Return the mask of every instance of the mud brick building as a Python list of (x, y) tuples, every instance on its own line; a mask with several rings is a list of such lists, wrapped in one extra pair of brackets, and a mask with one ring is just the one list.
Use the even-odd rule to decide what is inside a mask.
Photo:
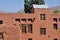
[(8, 14), (1, 12), (0, 13), (0, 40), (60, 40), (60, 14), (56, 14), (52, 13), (51, 9), (47, 6), (45, 5), (33, 5), (33, 7), (34, 11), (33, 9), (34, 13), (30, 13), (29, 15), (28, 13), (24, 14), (26, 13), (20, 14), (16, 13), (18, 14), (14, 14), (12, 13)]

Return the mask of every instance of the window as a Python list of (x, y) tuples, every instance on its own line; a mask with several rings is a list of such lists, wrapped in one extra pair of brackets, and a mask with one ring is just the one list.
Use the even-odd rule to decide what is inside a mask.
[(59, 40), (56, 38), (54, 38), (54, 40)]
[(21, 19), (21, 20), (26, 22), (26, 19)]
[(26, 24), (23, 24), (21, 25), (22, 29), (22, 33), (26, 33), (27, 29), (26, 31)]
[(57, 24), (53, 24), (53, 28), (57, 30), (58, 28), (57, 29)]
[(32, 40), (32, 38), (28, 38), (28, 40)]
[(32, 22), (32, 19), (29, 19), (27, 20)]
[(0, 33), (0, 40), (3, 40), (4, 38), (3, 33)]
[(0, 20), (0, 24), (3, 24), (3, 22), (4, 21)]
[(32, 24), (28, 24), (28, 33), (32, 33)]
[(60, 22), (60, 17), (59, 20)]
[(57, 22), (57, 18), (53, 18), (53, 21)]
[(28, 21), (34, 22), (35, 20), (35, 18), (32, 18), (28, 19)]
[(20, 19), (16, 19), (14, 20), (20, 22)]
[(60, 40), (60, 39), (59, 38), (59, 40)]
[(46, 20), (46, 15), (44, 14), (40, 14), (40, 20)]
[(40, 28), (40, 34), (42, 35), (46, 35), (46, 28)]

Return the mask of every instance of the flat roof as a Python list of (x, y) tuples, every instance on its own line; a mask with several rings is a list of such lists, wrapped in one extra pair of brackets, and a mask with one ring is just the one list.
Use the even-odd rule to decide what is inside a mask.
[(39, 5), (33, 4), (33, 7), (36, 8), (50, 8), (46, 5)]

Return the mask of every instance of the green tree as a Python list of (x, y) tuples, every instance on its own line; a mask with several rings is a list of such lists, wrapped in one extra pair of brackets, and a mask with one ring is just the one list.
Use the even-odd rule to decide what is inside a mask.
[(25, 4), (24, 5), (24, 9), (25, 13), (32, 13), (33, 11), (32, 12), (33, 4), (36, 4), (40, 5), (45, 4), (44, 0), (24, 0)]
[(53, 13), (59, 13), (59, 10), (54, 10)]
[(25, 13), (28, 13), (27, 9), (28, 11), (28, 0), (24, 0), (25, 4), (24, 5), (24, 9)]

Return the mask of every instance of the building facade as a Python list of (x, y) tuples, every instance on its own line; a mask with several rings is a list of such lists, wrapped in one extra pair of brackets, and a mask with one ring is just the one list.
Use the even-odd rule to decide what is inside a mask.
[(8, 14), (4, 13), (0, 13), (0, 40), (60, 40), (60, 14), (53, 14), (51, 10), (48, 6), (44, 5), (33, 5), (34, 9), (33, 7), (34, 10), (34, 13), (28, 14), (29, 13), (25, 14), (12, 14), (14, 13)]

